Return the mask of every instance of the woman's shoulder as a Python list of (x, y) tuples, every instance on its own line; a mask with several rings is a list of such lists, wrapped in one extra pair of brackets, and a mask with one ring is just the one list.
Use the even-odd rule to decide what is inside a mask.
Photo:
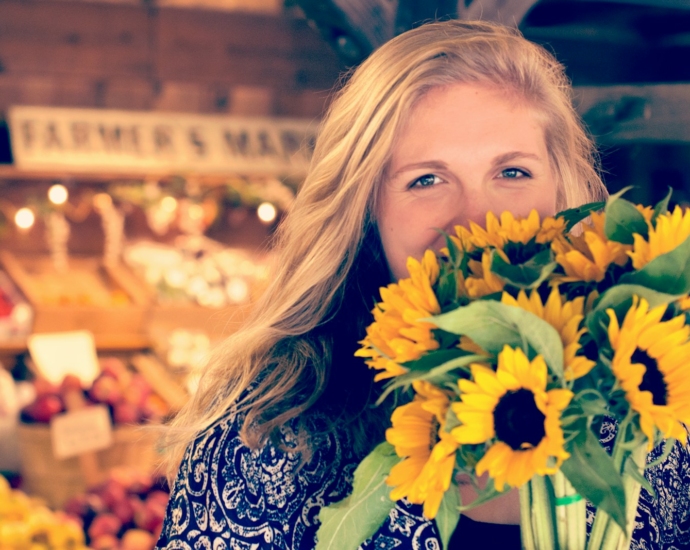
[[(312, 547), (318, 525), (318, 514), (321, 508), (344, 498), (351, 492), (353, 474), (358, 461), (352, 452), (346, 432), (322, 431), (312, 438), (308, 457), (297, 450), (301, 430), (297, 419), (286, 423), (273, 441), (268, 441), (257, 449), (250, 449), (240, 437), (241, 417), (226, 417), (200, 436), (189, 446), (182, 462), (171, 496), (170, 506), (159, 547), (206, 547), (215, 550), (248, 544), (255, 548), (272, 548), (291, 549)], [(317, 429), (320, 418), (313, 418), (312, 425)]]

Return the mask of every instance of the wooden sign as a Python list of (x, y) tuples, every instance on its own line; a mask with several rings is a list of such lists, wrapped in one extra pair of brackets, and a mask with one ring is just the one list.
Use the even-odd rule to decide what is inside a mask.
[(29, 170), (66, 170), (76, 172), (153, 173), (196, 174), (256, 174), (302, 176), (308, 168), (316, 132), (316, 122), (294, 119), (248, 118), (167, 113), (15, 106), (9, 109), (8, 116), (13, 157), (17, 168)]
[(52, 418), (50, 426), (53, 451), (55, 458), (59, 460), (108, 448), (112, 445), (112, 427), (108, 408), (104, 405), (94, 405), (77, 410), (57, 415)]

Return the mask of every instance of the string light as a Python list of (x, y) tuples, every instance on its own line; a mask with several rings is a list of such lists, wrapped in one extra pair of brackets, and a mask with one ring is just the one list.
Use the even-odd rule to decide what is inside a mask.
[(257, 215), (260, 220), (265, 224), (269, 224), (275, 220), (277, 215), (277, 211), (274, 205), (269, 202), (263, 202), (258, 206), (257, 211)]
[(177, 201), (174, 197), (170, 196), (164, 196), (160, 202), (160, 206), (162, 210), (168, 213), (174, 213), (176, 210), (178, 205)]
[(202, 219), (204, 215), (204, 211), (202, 206), (197, 204), (193, 204), (189, 206), (188, 215), (191, 220), (197, 221)]
[(68, 196), (68, 190), (64, 185), (60, 184), (55, 184), (50, 187), (48, 191), (48, 197), (51, 203), (57, 205), (61, 205), (67, 202)]
[(17, 210), (14, 217), (14, 220), (17, 227), (23, 230), (27, 230), (33, 226), (35, 222), (35, 216), (32, 210), (28, 207), (24, 207)]

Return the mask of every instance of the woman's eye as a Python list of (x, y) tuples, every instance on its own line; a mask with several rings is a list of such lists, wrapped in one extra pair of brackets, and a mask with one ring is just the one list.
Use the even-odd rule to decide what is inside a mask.
[(427, 174), (420, 177), (413, 181), (410, 187), (412, 188), (419, 187), (428, 187), (432, 186), (441, 181), (439, 177), (432, 174)]
[(530, 177), (530, 174), (523, 170), (516, 168), (510, 168), (502, 170), (501, 175), (502, 178), (513, 179), (518, 179), (524, 177)]

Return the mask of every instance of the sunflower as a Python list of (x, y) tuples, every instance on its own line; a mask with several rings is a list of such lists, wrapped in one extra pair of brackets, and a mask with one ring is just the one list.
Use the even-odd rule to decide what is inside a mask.
[(400, 364), (420, 358), (425, 352), (439, 348), (439, 344), (434, 338), (432, 332), (434, 325), (420, 320), (440, 313), (441, 309), (433, 289), (439, 275), (439, 265), (435, 254), (428, 249), (420, 262), (410, 257), (407, 264), (410, 277), (381, 289), (382, 301), (373, 309), (374, 321), (367, 329), (367, 336), (359, 343), (363, 346), (355, 353), (356, 356), (367, 358), (366, 362), (370, 367), (381, 371), (375, 377), (375, 381), (396, 376), (408, 371)]
[(667, 438), (672, 437), (685, 442), (688, 434), (681, 423), (690, 423), (690, 378), (687, 371), (688, 361), (690, 357), (690, 327), (685, 324), (685, 316), (681, 315), (666, 321), (661, 321), (666, 309), (666, 304), (650, 310), (646, 300), (635, 297), (620, 326), (614, 310), (607, 310), (610, 320), (608, 330), (609, 338), (614, 354), (611, 364), (614, 375), (623, 390), (630, 407), (640, 415), (640, 427), (647, 438), (650, 451), (654, 443), (654, 426)]
[(503, 212), (499, 219), (491, 212), (486, 213), (486, 229), (471, 221), (469, 230), (462, 226), (455, 226), (456, 235), (451, 238), (460, 249), (470, 252), (475, 249), (491, 247), (502, 251), (508, 242), (517, 243), (525, 245), (534, 239), (538, 243), (543, 244), (551, 241), (563, 234), (565, 227), (565, 221), (561, 218), (547, 217), (540, 223), (539, 213), (533, 209), (526, 218), (516, 217), (510, 212)]
[(470, 272), (469, 276), (464, 281), (464, 286), (468, 296), (472, 299), (476, 299), (493, 293), (502, 291), (505, 285), (504, 280), (491, 271), (491, 255), (490, 251), (486, 250), (482, 253), (481, 262), (474, 260), (469, 260), (468, 265)]
[(396, 452), (403, 460), (392, 468), (386, 482), (390, 486), (395, 487), (390, 494), (392, 500), (397, 500), (406, 497), (414, 504), (423, 504), (424, 515), (431, 520), (436, 516), (443, 496), (450, 486), (455, 462), (455, 454), (458, 444), (444, 428), (446, 416), (449, 405), (449, 398), (447, 394), (427, 381), (413, 381), (413, 387), (416, 393), (414, 400), (395, 409), (392, 416), (392, 427), (386, 431), (386, 440), (395, 447)]
[(496, 371), (476, 364), (471, 365), (472, 381), (460, 380), (461, 401), (450, 406), (462, 424), (450, 433), (459, 444), (491, 444), (475, 468), (478, 475), (488, 472), (495, 484), (497, 490), (502, 491), (506, 484), (512, 487), (519, 487), (537, 474), (543, 475), (555, 473), (562, 462), (570, 456), (565, 450), (563, 433), (560, 421), (561, 412), (567, 407), (573, 395), (569, 390), (561, 389), (546, 390), (547, 378), (547, 367), (542, 357), (538, 355), (531, 363), (522, 351), (505, 346), (498, 357), (498, 367)]
[(632, 252), (627, 252), (633, 261), (633, 268), (640, 270), (648, 263), (660, 255), (670, 252), (676, 248), (690, 237), (690, 210), (683, 211), (680, 206), (676, 206), (672, 213), (661, 214), (656, 219), (655, 225), (648, 219), (648, 235), (647, 239), (638, 234), (633, 235), (634, 240)]
[(566, 301), (560, 293), (557, 286), (553, 286), (545, 305), (536, 289), (530, 292), (529, 299), (524, 290), (520, 290), (516, 299), (504, 291), (501, 299), (502, 303), (524, 309), (543, 319), (558, 331), (564, 348), (564, 367), (566, 380), (573, 380), (585, 375), (595, 366), (595, 362), (577, 354), (581, 346), (579, 342), (580, 337), (587, 330), (579, 327), (583, 317), (584, 297), (578, 297), (571, 301)]
[(604, 228), (605, 222), (605, 214), (595, 212), (590, 215), (591, 223), (585, 224), (582, 235), (571, 235), (567, 239), (555, 239), (552, 243), (552, 248), (556, 256), (556, 262), (563, 267), (566, 276), (561, 279), (565, 281), (601, 281), (612, 263), (622, 266), (628, 261), (627, 253), (632, 247), (607, 239)]

